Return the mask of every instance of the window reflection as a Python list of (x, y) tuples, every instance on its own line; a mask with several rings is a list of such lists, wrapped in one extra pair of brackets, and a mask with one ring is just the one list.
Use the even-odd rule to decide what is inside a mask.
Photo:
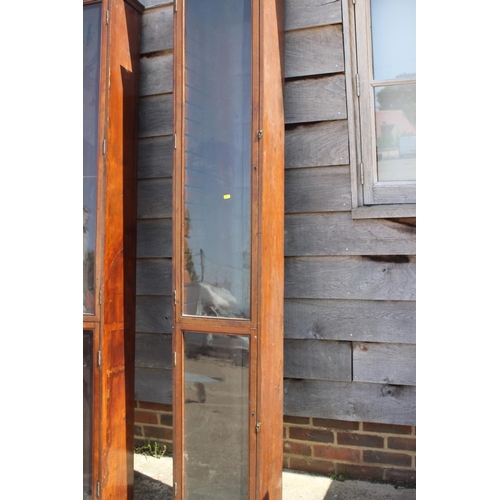
[(185, 167), (185, 203), (184, 268), (185, 300), (183, 311), (187, 315), (250, 318), (250, 259), (251, 131), (251, 16), (249, 0), (186, 0), (186, 70)]
[(100, 22), (101, 4), (92, 4), (84, 7), (83, 14), (83, 313), (94, 314), (95, 276), (96, 192), (97, 187), (98, 123), (100, 51)]

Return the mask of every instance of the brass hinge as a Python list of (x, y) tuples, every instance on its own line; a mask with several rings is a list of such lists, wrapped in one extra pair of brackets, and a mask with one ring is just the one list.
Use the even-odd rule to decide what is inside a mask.
[(259, 140), (263, 137), (263, 131), (261, 128), (258, 132), (257, 136)]
[(176, 367), (177, 357), (176, 353), (174, 350), (173, 355), (174, 367)]
[(177, 147), (176, 134), (174, 134), (174, 149), (177, 149)]
[(259, 422), (257, 422), (255, 428), (256, 433), (259, 433), (261, 429), (261, 423)]
[(362, 161), (360, 164), (360, 174), (361, 184), (364, 185), (364, 166)]
[(177, 496), (177, 482), (174, 482), (174, 496)]
[(107, 144), (106, 139), (104, 139), (102, 145), (102, 154), (105, 155), (107, 150)]
[(102, 362), (102, 351), (100, 350), (98, 350), (97, 355), (97, 365), (98, 367), (101, 366)]
[(173, 290), (173, 297), (174, 303), (174, 307), (176, 307), (177, 303), (176, 290)]
[(102, 303), (102, 289), (100, 289), (99, 292), (99, 305), (103, 304)]
[(99, 498), (100, 498), (100, 481), (97, 481), (96, 486), (96, 497)]
[(360, 85), (359, 74), (356, 74), (356, 91), (358, 98), (360, 95)]
[(178, 11), (177, 10), (177, 0), (174, 0), (174, 12)]
[(109, 10), (107, 10), (106, 13), (106, 24), (109, 24)]

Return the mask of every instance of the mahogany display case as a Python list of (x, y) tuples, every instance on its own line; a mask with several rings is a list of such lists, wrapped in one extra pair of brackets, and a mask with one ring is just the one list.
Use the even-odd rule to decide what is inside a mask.
[(141, 15), (144, 7), (136, 0), (83, 0), (83, 499), (132, 499), (133, 490), (134, 345), (135, 322), (136, 182), (140, 39)]
[(284, 109), (283, 104), (284, 60), (283, 44), (284, 4), (283, 0), (175, 0), (174, 5), (174, 75), (173, 312), (174, 496), (183, 500), (281, 500), (282, 464), (284, 220)]

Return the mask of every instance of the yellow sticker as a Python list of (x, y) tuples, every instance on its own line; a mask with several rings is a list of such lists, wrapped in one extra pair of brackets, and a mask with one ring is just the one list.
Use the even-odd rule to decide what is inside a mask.
[(225, 199), (230, 199), (231, 197), (231, 195), (230, 194), (226, 194), (222, 197)]

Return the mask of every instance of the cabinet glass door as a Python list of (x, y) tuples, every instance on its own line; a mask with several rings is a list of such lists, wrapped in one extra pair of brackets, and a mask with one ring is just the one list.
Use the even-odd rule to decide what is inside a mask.
[(251, 0), (185, 0), (185, 47), (184, 184), (184, 294), (183, 315), (239, 318), (250, 319), (251, 191)]

